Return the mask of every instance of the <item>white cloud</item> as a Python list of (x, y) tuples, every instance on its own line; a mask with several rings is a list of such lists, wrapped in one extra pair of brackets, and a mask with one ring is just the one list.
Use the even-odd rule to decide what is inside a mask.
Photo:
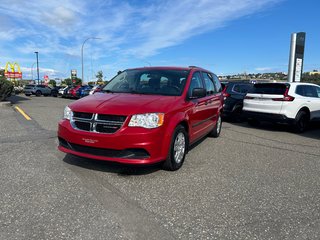
[(144, 59), (156, 54), (165, 48), (175, 46), (194, 36), (225, 26), (231, 21), (260, 11), (281, 1), (273, 0), (191, 0), (158, 0), (143, 2), (135, 1), (95, 0), (91, 1), (81, 0), (49, 0), (43, 1), (33, 0), (25, 1), (13, 0), (8, 4), (0, 6), (0, 21), (5, 24), (0, 25), (0, 49), (12, 49), (6, 53), (15, 51), (17, 55), (30, 56), (30, 60), (27, 64), (31, 64), (34, 60), (34, 51), (38, 51), (43, 56), (53, 58), (58, 62), (65, 61), (66, 55), (70, 61), (74, 58), (80, 63), (81, 47), (85, 38), (90, 36), (101, 37), (101, 40), (91, 40), (87, 42), (84, 49), (87, 57), (90, 49), (90, 55), (95, 59), (104, 57), (111, 58), (126, 58), (131, 57)]
[(158, 1), (159, 4), (150, 6), (143, 10), (145, 18), (142, 22), (138, 34), (140, 37), (139, 45), (129, 50), (132, 53), (143, 57), (155, 54), (160, 49), (176, 45), (191, 37), (205, 32), (209, 30), (213, 30), (223, 26), (230, 21), (250, 14), (254, 12), (258, 11), (276, 1), (270, 0), (262, 0), (258, 1), (252, 0), (204, 0), (198, 1), (191, 0), (177, 1)]
[(258, 67), (254, 69), (257, 71), (262, 71), (262, 72), (274, 70), (273, 69), (272, 67)]

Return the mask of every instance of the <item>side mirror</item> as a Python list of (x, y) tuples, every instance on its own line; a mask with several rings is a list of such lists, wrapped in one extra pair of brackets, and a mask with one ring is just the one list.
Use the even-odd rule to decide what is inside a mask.
[(194, 88), (192, 91), (192, 95), (189, 97), (192, 99), (205, 97), (207, 93), (206, 89), (202, 88)]

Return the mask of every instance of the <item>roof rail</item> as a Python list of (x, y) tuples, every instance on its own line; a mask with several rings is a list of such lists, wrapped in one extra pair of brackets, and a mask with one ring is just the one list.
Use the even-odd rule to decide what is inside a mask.
[(197, 66), (189, 66), (189, 68), (200, 68)]

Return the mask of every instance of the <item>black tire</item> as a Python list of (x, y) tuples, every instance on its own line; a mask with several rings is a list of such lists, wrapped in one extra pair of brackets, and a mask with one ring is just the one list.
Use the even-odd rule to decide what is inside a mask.
[(233, 110), (231, 114), (231, 116), (232, 120), (236, 122), (240, 122), (243, 121), (242, 110), (242, 106), (240, 105), (236, 105)]
[(42, 94), (40, 90), (37, 90), (35, 94), (37, 97), (41, 96), (41, 94)]
[(217, 120), (217, 121), (214, 128), (213, 129), (210, 133), (209, 136), (212, 137), (216, 138), (220, 136), (222, 125), (222, 119), (220, 113)]
[(178, 125), (175, 129), (172, 137), (169, 151), (168, 156), (163, 165), (163, 168), (170, 171), (175, 171), (179, 169), (183, 164), (187, 152), (188, 142), (188, 135), (185, 129), (182, 125)]
[(31, 96), (31, 94), (24, 94), (27, 96)]
[(249, 119), (247, 120), (249, 125), (253, 127), (256, 127), (260, 125), (260, 123), (257, 119), (251, 118), (253, 119)]
[(301, 133), (305, 131), (307, 129), (309, 121), (309, 117), (307, 113), (308, 112), (306, 112), (302, 110), (297, 113), (293, 126), (293, 131), (297, 133)]

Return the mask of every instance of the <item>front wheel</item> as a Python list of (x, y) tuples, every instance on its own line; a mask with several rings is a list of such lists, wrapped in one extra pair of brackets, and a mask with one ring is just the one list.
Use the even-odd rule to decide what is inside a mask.
[(220, 113), (217, 120), (217, 121), (214, 128), (213, 129), (210, 133), (209, 136), (212, 137), (216, 138), (219, 137), (221, 131), (222, 125), (222, 121)]
[(37, 97), (41, 96), (41, 94), (42, 94), (40, 90), (37, 90), (35, 94)]
[(167, 170), (174, 171), (178, 170), (183, 164), (187, 152), (188, 140), (188, 136), (186, 131), (184, 127), (180, 125), (178, 126), (177, 126), (173, 134), (170, 146), (170, 148), (168, 156), (164, 163), (163, 167)]

